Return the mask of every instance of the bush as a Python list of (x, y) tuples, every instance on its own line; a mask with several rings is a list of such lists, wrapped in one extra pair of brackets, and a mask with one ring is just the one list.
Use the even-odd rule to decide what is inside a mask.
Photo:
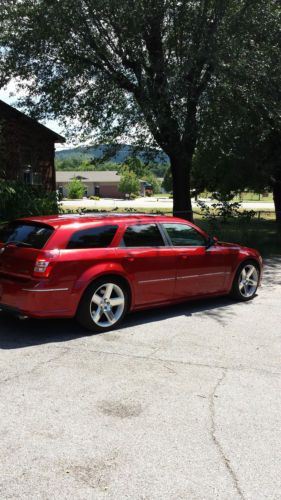
[(100, 199), (100, 197), (98, 196), (93, 196), (93, 195), (89, 197), (89, 199), (95, 201), (99, 201)]
[(223, 222), (226, 222), (232, 219), (236, 219), (248, 222), (256, 216), (254, 211), (241, 210), (241, 203), (232, 201), (235, 194), (223, 195), (219, 193), (213, 193), (211, 199), (212, 203), (209, 205), (205, 202), (201, 200), (197, 202), (197, 203), (201, 210), (202, 217), (208, 221), (212, 223), (219, 219)]
[(85, 187), (83, 183), (79, 179), (75, 178), (73, 178), (69, 184), (68, 189), (68, 198), (73, 199), (82, 199), (84, 195), (85, 191)]
[(59, 205), (56, 192), (46, 192), (41, 188), (40, 188), (15, 181), (7, 181), (0, 178), (0, 219), (7, 220), (22, 217), (38, 215), (49, 215), (58, 214), (59, 210)]

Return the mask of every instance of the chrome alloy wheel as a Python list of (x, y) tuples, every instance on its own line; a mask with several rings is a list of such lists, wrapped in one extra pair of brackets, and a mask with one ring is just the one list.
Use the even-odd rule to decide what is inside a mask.
[(122, 290), (117, 284), (113, 283), (106, 283), (97, 288), (97, 289), (92, 297), (90, 305), (90, 312), (92, 319), (96, 325), (102, 328), (106, 328), (113, 325), (118, 322), (123, 313), (125, 306), (125, 298), (124, 294)]
[(239, 277), (239, 290), (242, 296), (246, 298), (249, 298), (253, 296), (257, 290), (259, 278), (259, 274), (257, 269), (254, 265), (250, 264), (247, 264), (242, 270)]

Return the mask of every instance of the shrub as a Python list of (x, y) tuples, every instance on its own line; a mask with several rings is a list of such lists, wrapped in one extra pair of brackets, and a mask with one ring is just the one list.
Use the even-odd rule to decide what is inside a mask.
[(95, 201), (99, 201), (100, 199), (100, 197), (99, 196), (95, 196), (93, 195), (89, 197), (89, 199)]
[(59, 205), (56, 192), (46, 192), (41, 188), (40, 188), (15, 181), (7, 181), (0, 178), (0, 219), (7, 220), (22, 217), (38, 215), (48, 215), (57, 214), (60, 208)]
[(205, 202), (201, 200), (197, 202), (197, 203), (201, 210), (202, 217), (208, 221), (212, 223), (219, 219), (223, 222), (233, 219), (237, 219), (241, 221), (249, 221), (256, 216), (254, 211), (241, 210), (241, 203), (232, 201), (234, 194), (230, 194), (229, 196), (218, 194), (220, 193), (213, 193), (211, 199), (211, 204), (209, 205)]
[(82, 199), (84, 195), (85, 191), (85, 187), (81, 180), (76, 178), (73, 178), (69, 184), (68, 189), (68, 198), (73, 199)]

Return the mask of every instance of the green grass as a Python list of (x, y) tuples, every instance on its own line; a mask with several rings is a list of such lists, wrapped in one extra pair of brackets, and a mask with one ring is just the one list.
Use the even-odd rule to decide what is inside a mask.
[(246, 193), (242, 193), (240, 198), (239, 196), (238, 196), (234, 198), (234, 201), (242, 201), (248, 202), (246, 201), (253, 202), (265, 202), (270, 203), (268, 202), (273, 202), (273, 197), (271, 193), (268, 193), (268, 196), (263, 196), (262, 194), (260, 195), (256, 193), (252, 193), (248, 192)]

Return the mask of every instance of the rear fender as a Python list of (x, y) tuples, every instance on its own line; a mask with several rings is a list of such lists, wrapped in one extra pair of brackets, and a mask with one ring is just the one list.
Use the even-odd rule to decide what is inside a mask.
[(112, 263), (110, 264), (98, 264), (91, 267), (84, 272), (79, 278), (75, 284), (73, 288), (73, 293), (79, 296), (79, 301), (83, 294), (90, 284), (97, 279), (103, 276), (108, 275), (120, 276), (125, 280), (128, 285), (131, 295), (131, 308), (134, 303), (134, 293), (133, 288), (127, 278), (125, 274), (124, 270), (121, 265)]

